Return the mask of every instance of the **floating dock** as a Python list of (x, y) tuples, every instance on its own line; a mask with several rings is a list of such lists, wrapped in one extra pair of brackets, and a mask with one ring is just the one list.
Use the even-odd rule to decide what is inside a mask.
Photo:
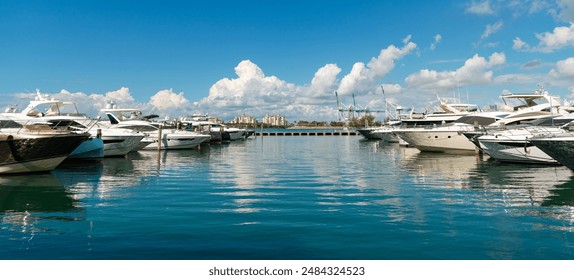
[(345, 131), (325, 132), (318, 132), (314, 131), (304, 132), (299, 131), (287, 132), (289, 131), (283, 132), (266, 132), (256, 131), (254, 135), (257, 136), (353, 136), (360, 135), (358, 132), (354, 131)]

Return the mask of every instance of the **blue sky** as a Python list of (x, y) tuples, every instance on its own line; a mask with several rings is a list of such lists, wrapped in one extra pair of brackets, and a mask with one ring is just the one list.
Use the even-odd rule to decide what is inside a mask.
[(50, 1), (0, 0), (0, 105), (18, 104), (24, 108), (36, 88), (56, 98), (76, 100), (83, 110), (94, 116), (110, 99), (122, 107), (139, 107), (143, 110), (171, 117), (185, 116), (195, 113), (207, 113), (228, 120), (243, 113), (260, 119), (266, 114), (284, 114), (289, 121), (306, 120), (337, 120), (334, 90), (338, 91), (344, 104), (350, 104), (354, 93), (358, 105), (374, 109), (385, 108), (380, 85), (384, 86), (388, 98), (403, 106), (424, 110), (439, 97), (457, 97), (480, 106), (498, 103), (501, 92), (531, 92), (540, 84), (552, 93), (567, 99), (574, 97), (574, 0), (535, 1), (497, 0), (457, 1), (173, 1)]

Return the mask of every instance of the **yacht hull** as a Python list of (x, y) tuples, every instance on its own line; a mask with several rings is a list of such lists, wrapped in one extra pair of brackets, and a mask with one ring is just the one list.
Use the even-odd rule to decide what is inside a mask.
[[(210, 137), (209, 135), (193, 134), (175, 134), (167, 133), (163, 134), (160, 142), (160, 150), (191, 149), (195, 148), (205, 141), (209, 141)], [(158, 149), (158, 142), (156, 137), (153, 142), (142, 149), (146, 150), (151, 150)]]
[(500, 139), (493, 136), (483, 136), (478, 138), (478, 140), (483, 151), (493, 158), (499, 161), (506, 162), (529, 163), (558, 164), (558, 162), (538, 148), (527, 141), (525, 137), (521, 139)]
[(83, 142), (89, 138), (88, 134), (43, 135), (35, 134), (12, 134), (6, 133), (0, 135), (0, 174), (11, 174), (37, 172), (46, 172), (52, 170), (68, 157), (69, 154), (74, 150)]
[(420, 129), (414, 128), (412, 129), (404, 129), (396, 132), (398, 136), (409, 144), (409, 146), (413, 146), (421, 151), (434, 152), (440, 152), (471, 153), (475, 151), (475, 145), (457, 130)]
[(369, 127), (371, 128), (362, 128), (357, 130), (358, 133), (362, 135), (365, 139), (372, 140), (383, 140), (382, 136), (384, 135), (376, 133), (375, 135), (375, 128), (373, 127)]
[(128, 136), (124, 135), (109, 135), (105, 136), (101, 136), (104, 142), (104, 157), (122, 157), (134, 149), (139, 145), (141, 141), (144, 137), (143, 135), (132, 135)]
[(530, 142), (534, 145), (557, 161), (561, 164), (567, 167), (572, 170), (574, 170), (574, 137), (571, 136), (567, 137), (544, 138), (536, 139), (531, 139)]
[(80, 144), (68, 157), (68, 159), (96, 159), (104, 157), (104, 142), (101, 138), (93, 137), (85, 141)]
[(369, 140), (376, 140), (394, 143), (398, 143), (400, 141), (399, 140), (398, 136), (394, 134), (394, 130), (388, 127), (372, 127), (368, 128), (364, 128), (356, 130), (366, 139)]
[(247, 138), (246, 137), (246, 131), (242, 129), (228, 129), (227, 131), (229, 134), (229, 139), (230, 141), (234, 141)]

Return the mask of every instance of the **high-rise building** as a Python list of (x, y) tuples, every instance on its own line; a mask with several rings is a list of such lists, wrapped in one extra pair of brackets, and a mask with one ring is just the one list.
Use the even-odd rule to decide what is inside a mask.
[(228, 123), (235, 124), (253, 124), (253, 125), (257, 124), (257, 119), (251, 116), (247, 116), (243, 114), (240, 116), (236, 117), (231, 121)]
[(262, 123), (267, 125), (274, 126), (286, 126), (288, 123), (283, 115), (272, 115), (266, 114), (262, 121)]

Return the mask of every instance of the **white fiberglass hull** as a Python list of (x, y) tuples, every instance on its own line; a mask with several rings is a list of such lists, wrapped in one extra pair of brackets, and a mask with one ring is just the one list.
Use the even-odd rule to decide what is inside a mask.
[(0, 174), (14, 174), (21, 173), (42, 172), (46, 172), (51, 170), (55, 168), (68, 157), (64, 156), (61, 156), (57, 157), (45, 159), (40, 159), (31, 161), (23, 162), (17, 162), (10, 164), (0, 166)]
[(124, 156), (131, 151), (136, 148), (144, 137), (143, 135), (137, 135), (108, 135), (102, 136), (104, 143), (104, 157), (120, 157)]
[(410, 145), (422, 151), (437, 152), (457, 152), (470, 153), (475, 151), (475, 145), (466, 138), (463, 134), (459, 133), (460, 129), (440, 129), (434, 128), (428, 129), (420, 128), (415, 128), (411, 129), (405, 129), (397, 130), (396, 133), (399, 137), (405, 141)]
[(477, 138), (481, 148), (485, 152), (495, 159), (501, 161), (531, 163), (542, 163), (557, 164), (558, 162), (540, 149), (528, 141), (533, 137), (543, 135), (550, 135), (562, 133), (564, 131), (557, 127), (526, 127), (524, 128), (510, 129), (481, 136)]
[(478, 140), (481, 145), (482, 150), (494, 159), (505, 162), (534, 163), (538, 163), (557, 164), (557, 161), (555, 160), (535, 146), (532, 145), (524, 136), (512, 137), (513, 138), (507, 137), (502, 138), (489, 135), (478, 137)]
[[(161, 146), (159, 147), (161, 150), (180, 149), (191, 149), (195, 148), (204, 142), (209, 141), (211, 137), (208, 135), (199, 134), (195, 133), (187, 133), (183, 132), (173, 133), (168, 132), (163, 134), (160, 143)], [(143, 148), (145, 150), (149, 150), (158, 149), (158, 138), (151, 135), (149, 138), (154, 140), (154, 142), (148, 145)]]
[[(157, 143), (157, 141), (148, 137), (144, 137), (131, 151), (133, 151), (133, 152), (145, 149), (146, 147), (155, 143)], [(157, 148), (157, 144), (154, 146), (156, 150)]]

